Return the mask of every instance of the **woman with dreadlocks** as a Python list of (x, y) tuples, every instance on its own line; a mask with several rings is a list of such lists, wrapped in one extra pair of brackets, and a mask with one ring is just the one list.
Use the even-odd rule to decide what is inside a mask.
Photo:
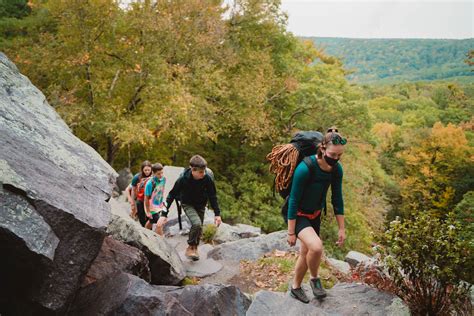
[(298, 238), (301, 243), (300, 254), (297, 260), (295, 268), (295, 275), (290, 292), (291, 296), (305, 303), (310, 302), (301, 286), (305, 274), (309, 267), (311, 276), (310, 283), (314, 296), (319, 299), (326, 297), (326, 292), (322, 286), (318, 273), (324, 246), (319, 236), (321, 219), (321, 210), (326, 207), (326, 195), (330, 185), (332, 196), (332, 203), (339, 228), (337, 245), (342, 246), (345, 240), (344, 211), (342, 192), (342, 184), (343, 170), (339, 160), (343, 154), (347, 140), (341, 136), (336, 128), (330, 128), (325, 135), (315, 155), (311, 156), (311, 166), (304, 162), (299, 163), (294, 172), (288, 206), (288, 236), (287, 240), (290, 246), (295, 245)]

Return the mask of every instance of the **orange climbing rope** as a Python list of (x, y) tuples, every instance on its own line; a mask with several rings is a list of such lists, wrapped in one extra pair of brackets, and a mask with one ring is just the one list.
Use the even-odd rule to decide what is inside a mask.
[(275, 146), (272, 150), (266, 157), (270, 162), (270, 172), (275, 173), (276, 175), (275, 182), (276, 190), (281, 191), (288, 188), (291, 178), (296, 167), (297, 162), (299, 153), (297, 149), (291, 144), (287, 144), (283, 145), (279, 145)]

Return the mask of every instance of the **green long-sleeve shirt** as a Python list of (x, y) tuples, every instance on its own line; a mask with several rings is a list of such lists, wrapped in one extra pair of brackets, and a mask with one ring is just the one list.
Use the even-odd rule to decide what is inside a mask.
[(304, 213), (311, 214), (318, 210), (322, 210), (326, 204), (326, 197), (329, 186), (331, 186), (332, 196), (332, 204), (336, 215), (344, 215), (344, 206), (342, 194), (342, 186), (343, 168), (339, 162), (336, 167), (338, 168), (336, 172), (327, 172), (321, 169), (314, 155), (310, 159), (315, 166), (315, 172), (311, 183), (308, 183), (310, 178), (310, 171), (306, 164), (302, 161), (297, 167), (294, 172), (291, 191), (289, 198), (288, 219), (296, 219), (297, 211), (301, 211)]

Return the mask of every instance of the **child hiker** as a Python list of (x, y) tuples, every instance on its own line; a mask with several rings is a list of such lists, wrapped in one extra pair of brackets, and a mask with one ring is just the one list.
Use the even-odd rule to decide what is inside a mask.
[[(165, 209), (164, 198), (164, 191), (165, 187), (166, 179), (163, 175), (163, 167), (160, 163), (156, 163), (152, 165), (152, 172), (153, 174), (151, 179), (147, 181), (145, 188), (145, 197), (144, 199), (145, 213), (148, 219), (148, 220), (145, 226), (148, 229), (152, 229), (152, 225), (157, 223), (160, 217), (161, 211)], [(156, 225), (155, 232), (163, 237), (163, 227)]]
[(217, 199), (216, 192), (216, 188), (213, 179), (207, 170), (207, 163), (205, 159), (199, 155), (195, 155), (190, 159), (189, 166), (182, 174), (175, 183), (173, 188), (169, 193), (166, 200), (166, 211), (163, 211), (157, 225), (161, 227), (166, 223), (167, 219), (168, 211), (173, 201), (177, 198), (181, 203), (185, 213), (189, 219), (192, 226), (189, 234), (188, 243), (188, 247), (185, 253), (186, 257), (193, 260), (199, 260), (198, 247), (202, 232), (202, 228), (206, 206), (209, 201), (212, 208), (215, 214), (215, 223), (218, 227), (221, 223), (220, 210)]
[(145, 213), (144, 206), (144, 197), (145, 185), (147, 181), (151, 175), (152, 171), (152, 164), (148, 161), (144, 161), (141, 166), (141, 171), (134, 176), (131, 183), (132, 187), (132, 198), (136, 203), (137, 213), (139, 221), (142, 226), (146, 226), (145, 225), (148, 219)]

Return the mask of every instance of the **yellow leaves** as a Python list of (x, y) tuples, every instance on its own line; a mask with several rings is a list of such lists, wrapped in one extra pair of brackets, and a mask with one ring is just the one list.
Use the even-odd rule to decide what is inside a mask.
[(14, 59), (14, 62), (17, 64), (21, 64), (30, 65), (33, 63), (28, 59), (21, 58), (19, 54), (17, 54)]
[(134, 72), (139, 73), (141, 73), (142, 69), (141, 70), (141, 65), (139, 64), (135, 64), (134, 71)]
[(436, 199), (433, 200), (433, 204), (436, 208), (441, 209), (445, 209), (449, 206), (452, 201), (454, 197), (455, 191), (453, 187), (448, 186), (445, 190), (441, 192), (437, 195)]
[(90, 56), (88, 52), (83, 52), (85, 53), (82, 53), (77, 56), (76, 56), (69, 60), (69, 64), (75, 66), (81, 66), (89, 63), (90, 61)]
[(456, 151), (461, 150), (466, 150), (468, 142), (464, 132), (462, 128), (452, 124), (448, 124), (445, 128), (442, 123), (438, 122), (433, 125), (431, 136), (431, 146), (436, 146), (448, 148), (449, 147)]
[(396, 124), (384, 122), (380, 123), (380, 122), (374, 125), (372, 129), (372, 133), (376, 136), (379, 141), (381, 149), (384, 150), (391, 146), (393, 142), (396, 133), (400, 131)]
[(401, 195), (403, 196), (405, 205), (409, 205), (413, 210), (434, 210), (441, 214), (453, 207), (452, 203), (455, 193), (455, 184), (459, 175), (458, 170), (462, 170), (467, 164), (472, 163), (472, 149), (468, 145), (466, 137), (462, 128), (451, 124), (444, 126), (439, 122), (434, 124), (433, 128), (421, 136), (409, 135), (409, 148), (401, 152), (399, 157), (403, 159), (405, 163), (405, 178), (400, 182), (401, 186)]
[(298, 80), (296, 78), (292, 77), (287, 77), (285, 81), (285, 87), (288, 92), (292, 92), (297, 90), (299, 86)]

